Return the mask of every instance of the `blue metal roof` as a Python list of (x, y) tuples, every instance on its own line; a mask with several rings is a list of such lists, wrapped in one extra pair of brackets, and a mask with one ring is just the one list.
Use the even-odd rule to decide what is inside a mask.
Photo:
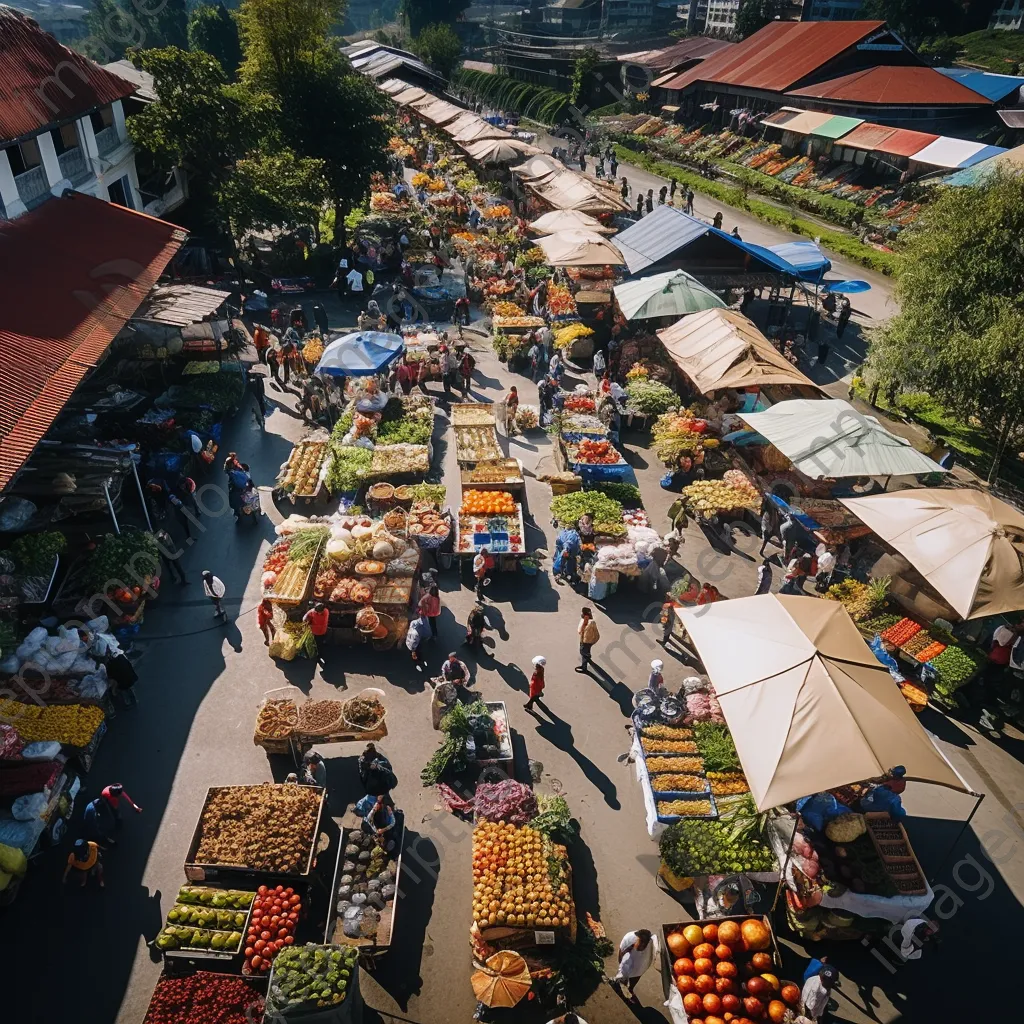
[(935, 68), (935, 70), (947, 77), (957, 80), (960, 84), (994, 102), (999, 102), (1024, 85), (1024, 77), (1004, 75), (964, 68)]
[[(724, 231), (716, 229), (705, 222), (670, 206), (659, 206), (639, 221), (615, 236), (613, 240), (623, 256), (630, 274), (634, 275), (670, 256), (708, 234), (714, 235), (747, 252), (777, 272), (801, 277), (806, 271), (771, 249), (745, 242)], [(805, 252), (803, 258), (806, 264), (808, 258)]]
[(769, 247), (771, 251), (797, 269), (804, 280), (819, 282), (831, 268), (831, 263), (814, 242), (807, 241), (785, 243)]

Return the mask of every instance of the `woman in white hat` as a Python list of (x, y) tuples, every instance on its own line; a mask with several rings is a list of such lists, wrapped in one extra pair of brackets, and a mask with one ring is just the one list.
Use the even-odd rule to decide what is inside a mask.
[(664, 686), (664, 680), (662, 672), (663, 664), (661, 660), (656, 659), (651, 662), (651, 670), (648, 681), (648, 687), (656, 692), (660, 691)]
[(547, 710), (542, 698), (545, 682), (545, 675), (546, 657), (538, 655), (532, 659), (534, 670), (530, 680), (529, 689), (529, 700), (524, 706), (525, 710), (532, 712), (534, 703), (539, 703)]

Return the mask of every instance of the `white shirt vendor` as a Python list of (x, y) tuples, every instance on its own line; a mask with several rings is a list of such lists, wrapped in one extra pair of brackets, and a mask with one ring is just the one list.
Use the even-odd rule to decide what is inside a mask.
[(628, 932), (622, 938), (619, 945), (619, 952), (623, 953), (615, 980), (622, 980), (641, 977), (651, 965), (658, 948), (658, 941), (656, 935), (652, 934), (651, 940), (643, 950), (635, 949), (637, 938), (636, 932)]
[(349, 272), (346, 278), (349, 285), (350, 290), (356, 292), (361, 292), (363, 289), (363, 276), (358, 270), (354, 269)]

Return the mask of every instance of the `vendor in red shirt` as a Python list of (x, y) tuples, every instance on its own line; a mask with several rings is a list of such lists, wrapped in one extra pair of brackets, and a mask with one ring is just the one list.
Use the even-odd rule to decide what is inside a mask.
[(120, 809), (120, 804), (123, 799), (136, 812), (141, 814), (142, 808), (136, 804), (124, 789), (123, 784), (115, 783), (109, 785), (102, 790), (101, 797), (110, 807), (119, 826), (121, 822)]
[(329, 612), (323, 602), (317, 602), (313, 608), (306, 612), (303, 618), (303, 622), (307, 624), (314, 637), (318, 638), (326, 635), (329, 619)]
[(274, 631), (273, 626), (273, 607), (271, 603), (268, 599), (264, 599), (259, 605), (257, 611), (257, 618), (258, 624), (265, 637), (265, 645), (269, 646), (273, 636)]

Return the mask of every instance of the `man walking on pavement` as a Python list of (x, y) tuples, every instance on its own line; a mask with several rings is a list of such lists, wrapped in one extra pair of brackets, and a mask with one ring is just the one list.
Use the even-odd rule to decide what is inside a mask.
[(127, 793), (121, 783), (115, 783), (109, 785), (102, 790), (101, 797), (111, 811), (119, 828), (121, 823), (120, 806), (123, 799), (136, 813), (142, 813), (142, 808), (135, 803)]
[(546, 710), (546, 706), (542, 699), (545, 683), (545, 675), (546, 657), (537, 655), (532, 660), (534, 671), (529, 682), (529, 700), (523, 705), (525, 710), (532, 712), (534, 705), (538, 703)]
[(158, 545), (158, 550), (161, 564), (166, 570), (168, 576), (183, 585), (188, 582), (179, 563), (181, 555), (174, 540), (166, 530), (160, 528), (154, 535)]
[(579, 645), (581, 663), (574, 671), (581, 673), (589, 673), (592, 648), (600, 638), (600, 634), (589, 607), (583, 607), (578, 627)]
[(694, 213), (694, 193), (688, 185), (685, 196), (685, 212), (692, 216)]
[(226, 622), (226, 614), (222, 607), (221, 602), (226, 593), (225, 584), (209, 570), (203, 570), (202, 575), (204, 593), (213, 603), (215, 610), (214, 618), (223, 618)]
[(263, 374), (255, 369), (250, 369), (247, 374), (247, 379), (253, 399), (253, 408), (254, 418), (261, 430), (265, 432), (266, 408), (265, 383)]
[(844, 333), (852, 314), (852, 306), (848, 298), (843, 297), (842, 302), (842, 307), (838, 315), (837, 321), (836, 334), (837, 338), (841, 338)]

